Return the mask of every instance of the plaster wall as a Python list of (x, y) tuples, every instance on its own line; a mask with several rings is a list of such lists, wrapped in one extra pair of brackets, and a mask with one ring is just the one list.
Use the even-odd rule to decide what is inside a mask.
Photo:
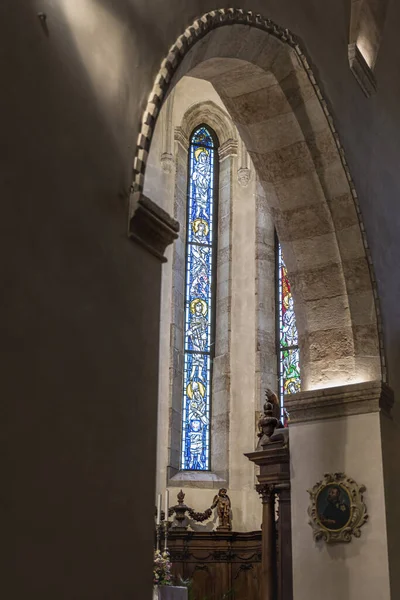
[[(292, 528), (294, 591), (294, 600), (305, 600), (322, 596), (327, 600), (333, 600), (339, 597), (354, 600), (361, 598), (368, 600), (396, 598), (390, 591), (385, 505), (384, 476), (382, 460), (380, 417), (378, 412), (320, 421), (290, 425), (292, 508)], [(367, 488), (365, 499), (370, 519), (361, 529), (361, 537), (348, 544), (329, 545), (313, 541), (312, 530), (308, 522), (307, 510), (310, 502), (307, 490), (312, 488), (325, 472), (344, 472)]]

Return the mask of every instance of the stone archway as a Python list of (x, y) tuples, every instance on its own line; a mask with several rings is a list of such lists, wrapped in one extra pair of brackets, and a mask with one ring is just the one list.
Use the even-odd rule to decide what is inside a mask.
[(234, 9), (209, 12), (188, 28), (172, 47), (159, 72), (143, 120), (134, 167), (133, 203), (142, 190), (147, 157), (158, 112), (166, 94), (182, 76), (189, 74), (210, 81), (223, 100), (249, 151), (271, 208), (292, 281), (300, 339), (302, 361), (303, 389), (310, 389), (380, 379), (385, 376), (381, 353), (382, 347), (377, 320), (377, 296), (356, 194), (337, 133), (322, 94), (300, 45), (292, 34), (260, 16)]

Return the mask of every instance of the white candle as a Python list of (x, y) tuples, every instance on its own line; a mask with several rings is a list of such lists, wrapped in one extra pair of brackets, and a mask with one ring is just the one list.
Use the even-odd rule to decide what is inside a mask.
[(157, 525), (159, 525), (161, 520), (161, 498), (162, 500), (161, 494), (158, 494), (157, 509)]
[(166, 489), (165, 494), (165, 519), (167, 522), (168, 518), (169, 500), (169, 491), (170, 490)]

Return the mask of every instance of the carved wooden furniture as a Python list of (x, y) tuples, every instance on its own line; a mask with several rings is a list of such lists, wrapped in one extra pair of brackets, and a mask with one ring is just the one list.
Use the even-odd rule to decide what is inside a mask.
[(175, 531), (171, 529), (169, 537), (169, 549), (173, 566), (172, 571), (175, 576), (193, 580), (193, 600), (201, 600), (205, 598), (215, 600), (222, 600), (223, 596), (230, 592), (235, 600), (261, 600), (260, 591), (261, 563), (261, 531), (247, 533), (226, 531)]
[[(244, 455), (259, 468), (258, 481), (256, 488), (261, 498), (263, 506), (262, 541), (261, 600), (293, 600), (292, 565), (291, 536), (290, 472), (289, 433), (288, 429), (282, 428), (275, 429), (279, 421), (274, 415), (274, 406), (268, 399), (264, 406), (264, 413), (259, 420), (259, 441), (256, 451)], [(274, 518), (277, 504), (279, 515), (278, 521)]]

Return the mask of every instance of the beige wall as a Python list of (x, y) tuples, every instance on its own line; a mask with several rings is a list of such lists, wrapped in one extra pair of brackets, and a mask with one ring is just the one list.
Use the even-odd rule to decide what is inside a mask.
[[(379, 412), (314, 422), (294, 424), (290, 428), (292, 507), (292, 526), (294, 593), (294, 600), (305, 600), (322, 597), (326, 600), (335, 600), (339, 597), (354, 600), (395, 599), (395, 595), (390, 595), (384, 488), (382, 458), (380, 420)], [(361, 537), (348, 544), (327, 545), (323, 542), (314, 542), (311, 528), (308, 522), (307, 510), (310, 502), (308, 491), (327, 473), (344, 472), (358, 483), (366, 486), (365, 500), (370, 520), (361, 528)]]

